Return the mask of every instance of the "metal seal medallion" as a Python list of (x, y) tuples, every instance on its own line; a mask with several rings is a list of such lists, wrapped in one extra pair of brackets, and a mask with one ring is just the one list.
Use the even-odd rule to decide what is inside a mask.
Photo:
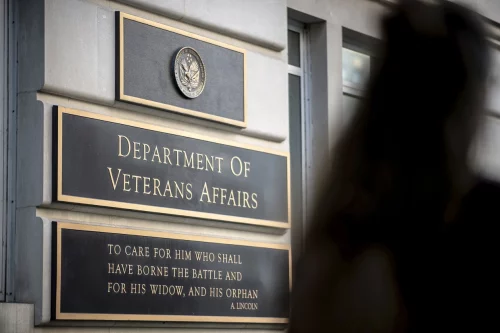
[(198, 97), (203, 92), (206, 81), (206, 71), (202, 60), (197, 51), (189, 47), (184, 47), (178, 51), (175, 58), (174, 67), (175, 78), (180, 91), (187, 97), (192, 99)]

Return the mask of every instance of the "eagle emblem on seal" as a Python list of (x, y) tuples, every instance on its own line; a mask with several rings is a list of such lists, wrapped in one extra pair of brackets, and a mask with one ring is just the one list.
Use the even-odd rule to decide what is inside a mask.
[(201, 58), (197, 51), (195, 49), (188, 47), (184, 47), (177, 52), (174, 64), (174, 72), (177, 85), (182, 94), (189, 98), (196, 98), (203, 92), (206, 81), (206, 76), (205, 67)]

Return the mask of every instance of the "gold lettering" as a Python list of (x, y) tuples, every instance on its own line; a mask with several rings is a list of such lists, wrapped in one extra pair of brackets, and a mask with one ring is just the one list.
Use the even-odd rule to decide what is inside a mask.
[[(225, 280), (232, 281), (241, 281), (242, 279), (242, 273), (240, 272), (235, 272), (227, 271)], [(232, 259), (229, 261), (232, 263), (233, 263)], [(231, 256), (229, 257), (230, 259), (231, 257)], [(244, 298), (246, 298), (245, 296)]]
[(190, 287), (190, 289), (188, 293), (188, 296), (202, 296), (200, 297), (206, 296), (206, 288), (204, 287)]
[(174, 149), (173, 150), (176, 154), (176, 165), (179, 166), (180, 166), (179, 161), (180, 157), (179, 159), (179, 155), (182, 151), (183, 150)]
[(248, 175), (249, 170), (250, 172), (250, 162), (244, 162), (244, 177), (247, 177)]
[(142, 295), (146, 293), (146, 286), (145, 284), (131, 283), (130, 286), (131, 286), (130, 291), (131, 294), (142, 294)]
[(154, 248), (154, 258), (158, 257), (164, 259), (162, 258), (171, 259), (170, 249), (158, 248)]
[(109, 172), (112, 183), (113, 189), (116, 190), (116, 188), (118, 181), (119, 178), (122, 170), (120, 169), (118, 169), (118, 173), (116, 177), (116, 181), (113, 177), (113, 175), (112, 168), (108, 167), (107, 167)]
[(253, 209), (257, 209), (258, 205), (257, 198), (257, 193), (252, 193), (252, 197), (251, 195), (252, 201), (252, 207)]
[[(136, 246), (126, 245), (125, 248), (125, 253), (127, 256), (144, 257), (149, 257), (149, 247)], [(118, 264), (121, 265), (123, 264)]]
[[(125, 136), (122, 135), (118, 135), (119, 139), (119, 152), (118, 156), (122, 157), (126, 157), (130, 154), (131, 146), (130, 148), (130, 143), (129, 139)], [(123, 154), (122, 151), (122, 140), (123, 138), (127, 141), (128, 145), (128, 150), (127, 154)]]
[(165, 189), (163, 195), (163, 196), (167, 196), (166, 192), (168, 191), (170, 195), (170, 199), (171, 198), (173, 197), (170, 185), (170, 183), (168, 180), (166, 183)]
[(258, 310), (258, 303), (246, 303), (238, 302), (236, 303), (231, 303), (230, 309), (235, 310), (254, 310), (254, 311)]
[(207, 198), (207, 202), (210, 203), (211, 203), (209, 194), (208, 189), (208, 187), (205, 181), (202, 192), (200, 199), (201, 202), (205, 202), (203, 201), (203, 197), (205, 194)]
[(244, 209), (246, 207), (251, 208), (248, 199), (249, 201), (249, 196), (248, 192), (245, 192), (244, 190), (243, 195), (243, 205)]
[(216, 160), (218, 165), (218, 173), (221, 173), (221, 163), (223, 160), (223, 158), (219, 157), (215, 157)]
[(223, 295), (223, 290), (222, 288), (210, 287), (210, 297), (222, 297)]
[(226, 204), (224, 202), (227, 197), (226, 198), (227, 189), (223, 188), (221, 188), (220, 191), (221, 200), (221, 204), (225, 205), (223, 204)]
[(234, 203), (231, 205), (236, 206), (236, 200), (235, 202), (234, 192), (231, 190), (229, 195), (229, 199), (227, 204), (230, 205), (231, 201)]
[(182, 185), (181, 188), (179, 187), (177, 182), (174, 181), (175, 187), (175, 198), (178, 198), (178, 193), (180, 193), (181, 198), (184, 198), (184, 184), (185, 183), (181, 182)]
[(120, 255), (121, 251), (121, 249), (120, 245), (116, 244), (117, 245), (109, 244), (108, 243), (109, 254), (112, 255), (110, 254)]
[[(175, 259), (178, 260), (187, 260), (191, 261), (192, 259), (191, 251), (185, 250), (179, 250), (175, 249)], [(178, 269), (182, 269), (184, 268), (180, 268)], [(186, 267), (186, 271), (188, 270)]]
[[(170, 152), (169, 148), (164, 147), (163, 149), (164, 151), (164, 162), (162, 163), (167, 164), (167, 158), (168, 160), (168, 164), (172, 165), (172, 163), (170, 159)], [(175, 152), (175, 149), (174, 150)]]
[(155, 148), (152, 159), (152, 162), (155, 162), (155, 156), (158, 160), (158, 163), (161, 163), (160, 155), (159, 153), (158, 148), (156, 145)]
[(203, 156), (205, 155), (198, 153), (196, 153), (197, 165), (197, 169), (199, 170), (203, 170), (204, 168), (204, 167), (200, 165), (203, 163)]
[(210, 166), (210, 168), (213, 173), (214, 169), (214, 156), (211, 156), (211, 162), (209, 159), (207, 155), (205, 155), (205, 162), (206, 170), (207, 172)]
[[(243, 170), (242, 163), (242, 162), (240, 158), (236, 156), (234, 156), (231, 160), (230, 166), (231, 168), (232, 173), (236, 176), (240, 176)], [(239, 163), (239, 173), (236, 173), (235, 168), (233, 164), (235, 160), (236, 158), (238, 165)]]
[[(130, 174), (123, 174), (123, 191), (129, 192), (130, 190), (131, 192), (130, 185)], [(127, 190), (126, 186), (130, 186), (129, 187)]]
[(157, 191), (158, 191), (158, 195), (163, 196), (161, 192), (160, 191), (159, 186), (160, 188), (160, 180), (156, 178), (153, 178), (154, 186), (153, 196), (154, 195), (156, 196), (157, 195)]
[(191, 200), (193, 195), (192, 192), (192, 185), (191, 183), (187, 183), (186, 186), (186, 193), (187, 191), (186, 198), (187, 200)]
[(133, 158), (136, 159), (141, 159), (141, 155), (137, 156), (136, 153), (140, 153), (140, 152), (139, 148), (140, 144), (139, 142), (133, 142), (134, 149), (134, 153)]
[(149, 190), (150, 186), (150, 177), (143, 177), (143, 193), (146, 194), (151, 194), (151, 191)]
[(135, 179), (135, 193), (139, 193), (138, 190), (138, 180), (143, 178), (141, 177), (143, 176), (140, 176), (132, 175), (132, 178)]
[(112, 293), (110, 292), (117, 293), (126, 293), (125, 283), (118, 283), (108, 282), (108, 293)]
[(191, 153), (189, 160), (188, 157), (185, 151), (184, 152), (184, 167), (190, 167), (194, 169), (193, 153)]
[(212, 199), (215, 204), (216, 202), (216, 201), (219, 196), (219, 191), (220, 189), (216, 187), (212, 187), (212, 193), (213, 197)]
[(147, 144), (143, 144), (143, 156), (144, 154), (143, 160), (147, 160), (147, 154), (151, 153), (150, 152), (150, 146)]

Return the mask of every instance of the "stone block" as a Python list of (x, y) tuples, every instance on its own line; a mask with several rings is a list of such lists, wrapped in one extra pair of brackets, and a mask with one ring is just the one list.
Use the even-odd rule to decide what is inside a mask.
[(257, 44), (262, 45), (277, 51), (281, 51), (286, 47), (287, 41), (286, 29), (287, 23), (286, 1), (282, 0), (223, 0), (211, 1), (185, 0), (185, 14), (182, 20), (197, 25)]
[(288, 95), (287, 66), (283, 61), (267, 57), (257, 53), (251, 52), (247, 52), (247, 108), (248, 126), (245, 131), (254, 135), (259, 136), (277, 141), (285, 141), (288, 135)]
[(16, 214), (16, 234), (15, 267), (14, 298), (16, 302), (34, 304), (34, 323), (37, 325), (50, 321), (51, 279), (51, 226), (50, 221), (39, 218), (35, 216), (37, 210), (33, 207), (25, 208), (17, 209)]
[(160, 1), (150, 0), (118, 0), (118, 1), (140, 9), (144, 9), (152, 12), (161, 14), (172, 19), (181, 20), (185, 13), (185, 0), (164, 0)]
[(283, 50), (286, 46), (286, 29), (287, 21), (286, 8), (287, 4), (285, 0), (219, 0), (215, 1), (181, 0), (158, 1), (154, 0), (119, 0), (122, 2), (138, 8), (151, 11), (168, 17), (222, 33), (226, 35), (260, 45), (278, 51)]
[(43, 89), (57, 94), (73, 96), (83, 99), (96, 100), (109, 104), (114, 103), (115, 89), (115, 20), (113, 11), (98, 6), (89, 2), (73, 0), (64, 1), (46, 0), (45, 35), (45, 80)]
[(44, 130), (44, 111), (43, 104), (36, 100), (36, 92), (20, 94), (18, 98), (17, 121), (17, 164), (16, 166), (17, 180), (16, 184), (17, 188), (16, 193), (17, 202), (16, 206), (21, 207), (36, 206), (42, 204), (43, 200), (43, 184), (44, 180), (43, 165), (43, 160), (44, 148), (43, 144)]

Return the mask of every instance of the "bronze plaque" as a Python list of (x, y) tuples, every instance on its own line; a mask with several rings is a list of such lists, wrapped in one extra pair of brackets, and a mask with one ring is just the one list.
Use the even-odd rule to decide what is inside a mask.
[[(116, 100), (147, 106), (243, 128), (247, 126), (246, 107), (246, 53), (244, 49), (186, 31), (117, 11), (116, 19), (117, 27), (116, 59), (117, 69)], [(176, 60), (191, 55), (193, 62), (183, 68)]]
[(225, 141), (196, 134), (87, 112), (58, 107), (55, 116), (57, 120), (57, 201), (75, 203), (223, 221), (253, 224), (281, 228), (290, 228), (289, 152), (274, 151), (265, 148)]
[(284, 323), (288, 322), (290, 282), (290, 250), (288, 245), (256, 243), (247, 241), (212, 238), (208, 237), (56, 222), (54, 227), (57, 253), (56, 265), (55, 320), (114, 320), (249, 323)]

